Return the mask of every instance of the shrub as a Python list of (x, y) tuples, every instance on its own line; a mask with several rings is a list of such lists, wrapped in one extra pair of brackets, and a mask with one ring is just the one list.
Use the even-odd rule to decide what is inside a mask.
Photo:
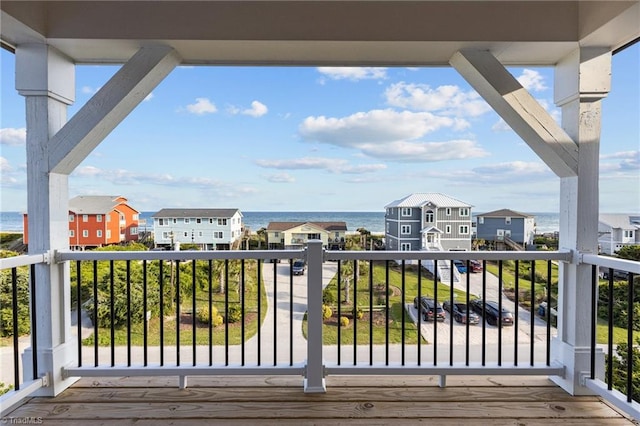
[(227, 312), (227, 323), (235, 323), (240, 321), (242, 317), (242, 312), (240, 308), (233, 306), (229, 306)]
[(333, 314), (332, 310), (328, 305), (324, 305), (322, 306), (323, 312), (323, 319), (330, 319)]
[(214, 318), (214, 323), (217, 316), (218, 318), (218, 309), (214, 306), (212, 306), (211, 314), (208, 306), (202, 306), (197, 309), (196, 316), (196, 320), (201, 323), (208, 324), (210, 320), (210, 318)]
[(349, 318), (345, 316), (341, 316), (340, 319), (340, 324), (343, 328), (344, 327), (348, 326), (350, 322)]
[(215, 327), (217, 327), (223, 324), (224, 320), (222, 316), (218, 314), (219, 315), (215, 315), (213, 321), (212, 325)]
[(357, 308), (356, 308), (354, 313), (354, 317), (359, 320), (363, 318), (364, 314), (363, 310), (359, 307)]
[(323, 303), (327, 305), (332, 305), (336, 303), (336, 298), (335, 293), (334, 295), (335, 288), (333, 289), (334, 291), (333, 291), (328, 287), (323, 290)]

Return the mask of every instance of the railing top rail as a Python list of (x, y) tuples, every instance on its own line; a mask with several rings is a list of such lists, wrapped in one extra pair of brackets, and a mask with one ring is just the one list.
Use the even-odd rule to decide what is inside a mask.
[(326, 251), (325, 260), (396, 260), (509, 260), (545, 260), (570, 261), (572, 256), (571, 251), (520, 251), (516, 252), (512, 251)]
[(627, 271), (636, 274), (640, 274), (640, 262), (612, 257), (592, 254), (582, 254), (581, 259), (582, 263), (597, 265), (601, 267), (610, 268)]
[(57, 252), (56, 261), (93, 260), (177, 260), (185, 261), (190, 260), (223, 260), (258, 259), (262, 260), (281, 259), (294, 259), (306, 257), (306, 250), (269, 250), (233, 251), (228, 250), (210, 251), (197, 251), (193, 250), (177, 251), (75, 251), (65, 250)]
[(24, 255), (0, 259), (0, 270), (9, 269), (16, 267), (31, 265), (31, 264), (46, 263), (48, 262), (48, 255), (43, 253), (43, 254)]

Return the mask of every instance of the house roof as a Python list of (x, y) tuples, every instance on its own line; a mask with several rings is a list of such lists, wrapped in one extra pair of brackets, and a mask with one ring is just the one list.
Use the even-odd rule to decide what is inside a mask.
[(165, 208), (167, 209), (162, 209), (151, 216), (155, 218), (195, 218), (199, 217), (208, 218), (215, 218), (219, 217), (224, 218), (229, 218), (238, 213), (242, 216), (238, 209), (228, 208), (214, 208), (210, 209), (202, 208)]
[(508, 209), (502, 209), (482, 214), (479, 214), (478, 217), (495, 217), (499, 218), (508, 217), (517, 217), (530, 218), (535, 216), (533, 215), (519, 212)]
[(629, 230), (636, 229), (640, 229), (640, 217), (632, 215), (624, 214), (599, 214), (599, 223), (607, 226), (614, 229), (625, 229)]
[(69, 210), (77, 214), (106, 214), (114, 210), (117, 210), (117, 205), (126, 204), (126, 198), (120, 196), (108, 195), (104, 196), (79, 196), (72, 198), (69, 202)]
[(269, 222), (267, 227), (267, 231), (284, 231), (303, 225), (307, 224), (315, 226), (325, 230), (326, 231), (346, 231), (347, 227), (346, 222), (337, 221), (335, 222)]
[(474, 207), (469, 204), (441, 193), (414, 193), (395, 201), (385, 206), (385, 208), (398, 207), (422, 207), (430, 203), (435, 207), (441, 208), (444, 207)]

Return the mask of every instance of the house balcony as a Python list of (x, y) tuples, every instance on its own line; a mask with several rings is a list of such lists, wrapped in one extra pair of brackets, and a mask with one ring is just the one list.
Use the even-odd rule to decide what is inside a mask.
[[(540, 314), (538, 303), (554, 306), (562, 297), (562, 281), (555, 295), (555, 267), (576, 261), (570, 252), (360, 252), (323, 250), (320, 241), (313, 241), (303, 250), (261, 251), (235, 251), (59, 252), (52, 255), (31, 255), (1, 260), (0, 266), (10, 279), (15, 328), (22, 309), (31, 310), (31, 335), (12, 338), (3, 349), (2, 381), (14, 388), (1, 397), (3, 418), (83, 423), (89, 421), (112, 423), (146, 421), (217, 421), (226, 423), (281, 422), (295, 424), (321, 422), (407, 423), (436, 418), (440, 423), (457, 424), (468, 421), (508, 424), (534, 422), (579, 424), (631, 424), (640, 417), (639, 403), (632, 398), (634, 367), (632, 353), (621, 350), (617, 345), (637, 341), (638, 333), (632, 331), (633, 315), (629, 315), (626, 336), (614, 334), (612, 309), (607, 312), (606, 326), (599, 326), (597, 296), (584, 309), (585, 324), (591, 343), (580, 349), (580, 365), (567, 362), (566, 349), (549, 310)], [(414, 297), (432, 296), (438, 304), (446, 301), (495, 300), (514, 313), (514, 326), (497, 327), (488, 320), (476, 325), (457, 323), (449, 314), (443, 322), (426, 321), (413, 304)], [(37, 269), (69, 265), (73, 291), (63, 293), (63, 320), (44, 323), (38, 315), (42, 301), (29, 296), (28, 307), (21, 307), (19, 271), (27, 267), (31, 294), (38, 294)], [(597, 295), (600, 268), (609, 269), (608, 300), (613, 300), (614, 270), (629, 271), (629, 284), (640, 272), (640, 263), (586, 254), (576, 258), (590, 270), (591, 281), (584, 284), (586, 294)], [(439, 282), (418, 266), (423, 262), (479, 259), (485, 263), (482, 273), (467, 274), (460, 284)], [(506, 298), (507, 262), (532, 262), (533, 289), (531, 298), (517, 288), (526, 284), (516, 279), (515, 292)], [(67, 340), (52, 350), (60, 359), (48, 360), (51, 330), (57, 324), (66, 324)], [(197, 319), (202, 305), (215, 306), (222, 319), (237, 314), (235, 322)], [(308, 266), (305, 275), (293, 276), (292, 259), (304, 258)], [(568, 393), (562, 383), (575, 375), (581, 387)], [(333, 308), (332, 317), (323, 320), (323, 298)], [(557, 323), (561, 325), (569, 313), (558, 305)], [(347, 291), (335, 282), (350, 282)], [(631, 304), (624, 297), (615, 304)], [(357, 319), (354, 306), (364, 314)], [(488, 272), (490, 263), (498, 272)], [(614, 384), (613, 369), (619, 372)], [(212, 273), (195, 273), (198, 268)]]

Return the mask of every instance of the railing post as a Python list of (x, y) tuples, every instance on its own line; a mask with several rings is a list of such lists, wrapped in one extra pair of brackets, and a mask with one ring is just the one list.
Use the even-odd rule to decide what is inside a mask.
[(314, 240), (307, 243), (307, 261), (308, 265), (307, 284), (307, 331), (307, 363), (305, 372), (304, 389), (304, 393), (322, 393), (326, 392), (326, 388), (324, 376), (323, 351), (323, 325), (322, 298), (323, 252), (322, 241)]

